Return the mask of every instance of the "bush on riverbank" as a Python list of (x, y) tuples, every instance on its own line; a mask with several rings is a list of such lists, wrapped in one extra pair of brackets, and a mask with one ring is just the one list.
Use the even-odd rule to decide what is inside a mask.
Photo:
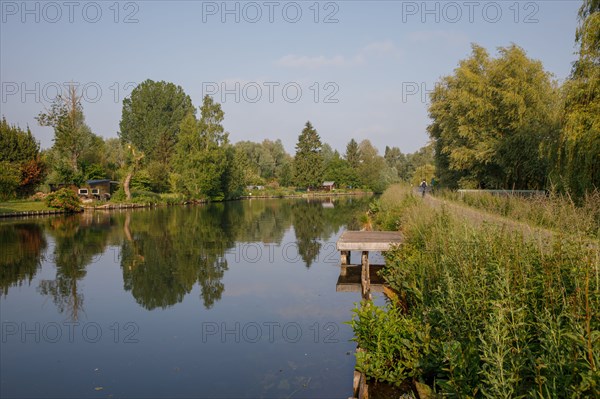
[(45, 202), (47, 206), (65, 211), (66, 212), (78, 212), (82, 211), (80, 198), (70, 189), (63, 188), (55, 192), (48, 194), (45, 198)]
[[(597, 397), (600, 393), (600, 257), (598, 248), (569, 237), (556, 237), (549, 248), (526, 238), (521, 234), (486, 225), (474, 226), (444, 210), (432, 210), (406, 189), (395, 188), (396, 202), (402, 205), (390, 209), (399, 221), (406, 240), (401, 247), (386, 254), (385, 279), (397, 295), (388, 312), (357, 310), (352, 323), (360, 346), (374, 352), (371, 356), (357, 355), (357, 369), (365, 371), (370, 378), (399, 385), (407, 379), (426, 383), (442, 393), (462, 397)], [(389, 334), (392, 324), (407, 341), (398, 341)], [(373, 218), (389, 222), (388, 217), (378, 213)], [(414, 367), (404, 367), (408, 358)], [(414, 335), (415, 330), (425, 335), (420, 338)], [(385, 201), (392, 201), (389, 193)], [(377, 315), (375, 324), (372, 314)]]

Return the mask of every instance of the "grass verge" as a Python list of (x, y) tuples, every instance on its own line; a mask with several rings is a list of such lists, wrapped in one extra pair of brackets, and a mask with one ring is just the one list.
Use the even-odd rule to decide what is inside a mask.
[(487, 193), (466, 193), (462, 194), (452, 191), (442, 191), (435, 196), (445, 199), (465, 204), (469, 206), (536, 226), (571, 235), (583, 235), (590, 238), (600, 239), (600, 191), (596, 190), (585, 195), (577, 204), (567, 195), (551, 193), (547, 196), (536, 196), (527, 198), (515, 196), (498, 196)]
[(11, 213), (15, 212), (36, 211), (45, 211), (56, 210), (53, 208), (48, 207), (43, 201), (15, 200), (17, 201), (12, 201), (0, 202), (0, 213)]

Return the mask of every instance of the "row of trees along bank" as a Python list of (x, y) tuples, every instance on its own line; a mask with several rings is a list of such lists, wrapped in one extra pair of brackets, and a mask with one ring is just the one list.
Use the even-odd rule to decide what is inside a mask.
[[(111, 179), (122, 183), (116, 199), (130, 198), (132, 194), (177, 193), (189, 198), (218, 200), (240, 196), (247, 186), (294, 187), (301, 189), (320, 187), (324, 180), (334, 181), (339, 188), (363, 188), (381, 193), (390, 183), (421, 178), (422, 170), (433, 170), (433, 149), (429, 145), (412, 154), (404, 154), (398, 147), (386, 146), (384, 157), (368, 140), (348, 141), (344, 155), (324, 143), (311, 123), (307, 122), (299, 135), (294, 157), (287, 153), (281, 140), (260, 142), (242, 141), (232, 144), (223, 126), (225, 116), (220, 104), (205, 96), (198, 116), (190, 98), (180, 87), (168, 82), (147, 80), (136, 87), (123, 103), (119, 137), (105, 139), (93, 133), (85, 121), (80, 95), (73, 86), (56, 98), (49, 108), (37, 116), (40, 125), (52, 127), (54, 131), (54, 146), (42, 152), (30, 132), (2, 120), (2, 148), (13, 151), (2, 158), (12, 168), (6, 168), (1, 179), (3, 198), (26, 197), (40, 184), (70, 184), (79, 186), (92, 179)], [(32, 167), (30, 163), (37, 165), (35, 180), (25, 175)]]

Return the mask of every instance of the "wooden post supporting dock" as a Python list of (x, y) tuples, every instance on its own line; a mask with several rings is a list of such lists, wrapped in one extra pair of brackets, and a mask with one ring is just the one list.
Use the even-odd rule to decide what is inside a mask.
[(361, 280), (362, 294), (363, 298), (367, 299), (371, 299), (370, 288), (370, 275), (368, 255), (370, 253), (367, 251), (363, 251), (361, 259)]
[[(351, 231), (345, 231), (340, 237), (337, 242), (336, 247), (341, 253), (341, 269), (336, 288), (336, 292), (341, 287), (340, 291), (348, 291), (348, 288), (356, 288), (357, 283), (348, 284), (348, 280), (353, 280), (353, 277), (357, 277), (358, 272), (357, 268), (361, 267), (361, 291), (363, 299), (367, 300), (371, 299), (371, 282), (369, 256), (369, 251), (377, 251), (384, 252), (389, 250), (394, 246), (402, 243), (402, 235), (398, 232)], [(353, 381), (353, 398), (364, 399), (368, 399), (369, 395), (369, 390), (365, 374), (355, 370)], [(356, 251), (361, 252), (361, 264), (356, 266), (350, 265), (350, 255), (351, 251)], [(383, 288), (382, 281), (377, 281), (378, 276), (374, 275), (374, 291), (378, 288)], [(364, 349), (358, 348), (357, 351), (363, 351)], [(364, 302), (362, 306), (368, 306)]]
[(358, 251), (362, 252), (361, 259), (361, 282), (363, 298), (370, 299), (370, 282), (369, 261), (368, 256), (370, 251), (387, 251), (394, 245), (400, 244), (402, 240), (402, 235), (398, 232), (360, 231), (345, 231), (338, 240), (336, 246), (341, 254), (341, 275), (344, 276), (350, 264), (350, 255), (351, 251)]
[(341, 251), (341, 265), (349, 265), (351, 262), (351, 252), (349, 251)]
[[(384, 252), (389, 250), (394, 246), (402, 243), (402, 235), (398, 232), (356, 231), (345, 231), (340, 237), (337, 242), (336, 247), (341, 253), (341, 267), (340, 276), (336, 285), (336, 291), (347, 291), (354, 290), (358, 284), (354, 282), (360, 266), (360, 278), (361, 282), (360, 287), (363, 299), (367, 300), (371, 300), (371, 282), (369, 256), (369, 251), (375, 251)], [(369, 395), (369, 390), (365, 374), (355, 370), (353, 381), (353, 398), (364, 399), (368, 399)], [(351, 251), (361, 252), (361, 264), (356, 266), (350, 265), (350, 255)], [(378, 292), (378, 288), (383, 289), (383, 281), (377, 281), (378, 277), (375, 273), (373, 290)], [(357, 348), (357, 352), (365, 349)], [(362, 304), (367, 307), (367, 302)]]

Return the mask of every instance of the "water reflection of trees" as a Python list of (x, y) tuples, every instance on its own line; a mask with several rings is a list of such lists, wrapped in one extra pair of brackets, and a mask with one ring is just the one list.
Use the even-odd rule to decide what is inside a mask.
[(259, 242), (280, 244), (286, 231), (290, 228), (292, 221), (292, 204), (297, 201), (283, 199), (271, 200), (257, 200), (238, 201), (227, 204), (227, 216), (226, 221), (235, 235), (235, 240), (239, 242)]
[(124, 238), (121, 249), (121, 263), (125, 289), (129, 291), (140, 305), (147, 309), (166, 308), (182, 301), (198, 282), (201, 292), (201, 299), (205, 307), (209, 308), (220, 299), (224, 290), (222, 279), (228, 267), (226, 253), (237, 242), (252, 242), (281, 243), (285, 233), (293, 224), (296, 235), (299, 253), (308, 267), (314, 262), (322, 246), (321, 241), (330, 239), (341, 227), (357, 219), (359, 212), (364, 212), (366, 201), (360, 200), (343, 200), (336, 203), (337, 209), (324, 209), (320, 201), (257, 200), (210, 204), (203, 206), (164, 208), (148, 211), (126, 213), (123, 224)]
[(77, 320), (83, 308), (83, 295), (78, 284), (86, 275), (86, 269), (98, 256), (104, 252), (111, 232), (112, 218), (107, 214), (103, 214), (101, 218), (94, 218), (88, 215), (75, 215), (48, 219), (47, 226), (47, 233), (56, 241), (52, 257), (56, 267), (55, 280), (41, 280), (38, 289), (41, 294), (50, 296), (61, 313), (67, 311), (72, 320)]
[[(349, 229), (359, 229), (359, 220), (366, 210), (370, 197), (333, 197), (331, 198), (293, 199), (289, 200), (283, 199), (269, 201), (259, 200), (242, 201), (229, 204), (227, 210), (232, 213), (225, 220), (233, 226), (235, 241), (274, 243), (280, 244), (286, 231), (293, 226), (297, 241), (298, 253), (309, 268), (318, 256), (324, 241), (329, 241), (344, 225)], [(332, 208), (324, 208), (323, 203), (332, 205)]]
[(159, 209), (152, 212), (132, 213), (125, 221), (124, 228), (127, 239), (123, 241), (121, 260), (125, 289), (130, 290), (138, 303), (148, 309), (165, 308), (182, 301), (185, 295), (191, 291), (197, 281), (202, 289), (202, 299), (205, 307), (209, 307), (219, 300), (224, 289), (221, 279), (227, 267), (225, 251), (233, 246), (234, 240), (227, 230), (226, 217), (223, 204), (212, 204), (202, 207)]
[(325, 224), (324, 215), (324, 210), (320, 202), (297, 202), (292, 206), (293, 222), (299, 254), (305, 263), (306, 267), (310, 267), (320, 252), (321, 246), (319, 239), (323, 236)]
[(10, 287), (17, 286), (21, 286), (24, 281), (31, 282), (31, 281), (41, 266), (41, 259), (47, 245), (42, 228), (39, 224), (26, 222), (16, 222), (18, 223), (0, 224), (0, 258), (0, 289), (2, 294), (6, 296)]
[[(358, 218), (365, 210), (368, 199), (347, 198), (336, 200), (334, 209), (325, 209), (320, 200), (252, 200), (187, 207), (177, 207), (119, 213), (105, 213), (99, 212), (22, 222), (0, 224), (0, 288), (5, 296), (9, 288), (32, 280), (41, 265), (41, 259), (53, 260), (56, 266), (56, 278), (40, 281), (37, 291), (50, 297), (61, 312), (67, 312), (72, 319), (77, 319), (83, 308), (83, 295), (80, 282), (87, 275), (87, 267), (103, 254), (109, 244), (121, 246), (120, 260), (125, 287), (138, 303), (146, 309), (165, 308), (181, 302), (197, 282), (201, 290), (201, 301), (207, 309), (221, 298), (224, 288), (222, 280), (228, 267), (226, 253), (238, 242), (259, 242), (281, 244), (285, 233), (294, 227), (299, 254), (308, 268), (315, 261), (324, 242), (328, 240), (345, 225), (355, 228)], [(47, 236), (55, 243), (50, 254), (46, 254)]]
[(341, 198), (334, 202), (326, 202), (334, 205), (333, 209), (323, 207), (323, 200), (318, 199), (307, 201), (297, 202), (292, 205), (293, 224), (298, 247), (298, 252), (305, 264), (308, 269), (320, 253), (323, 241), (329, 241), (333, 235), (337, 233), (341, 227), (346, 226), (350, 229), (357, 229), (359, 218), (365, 211), (368, 198)]

